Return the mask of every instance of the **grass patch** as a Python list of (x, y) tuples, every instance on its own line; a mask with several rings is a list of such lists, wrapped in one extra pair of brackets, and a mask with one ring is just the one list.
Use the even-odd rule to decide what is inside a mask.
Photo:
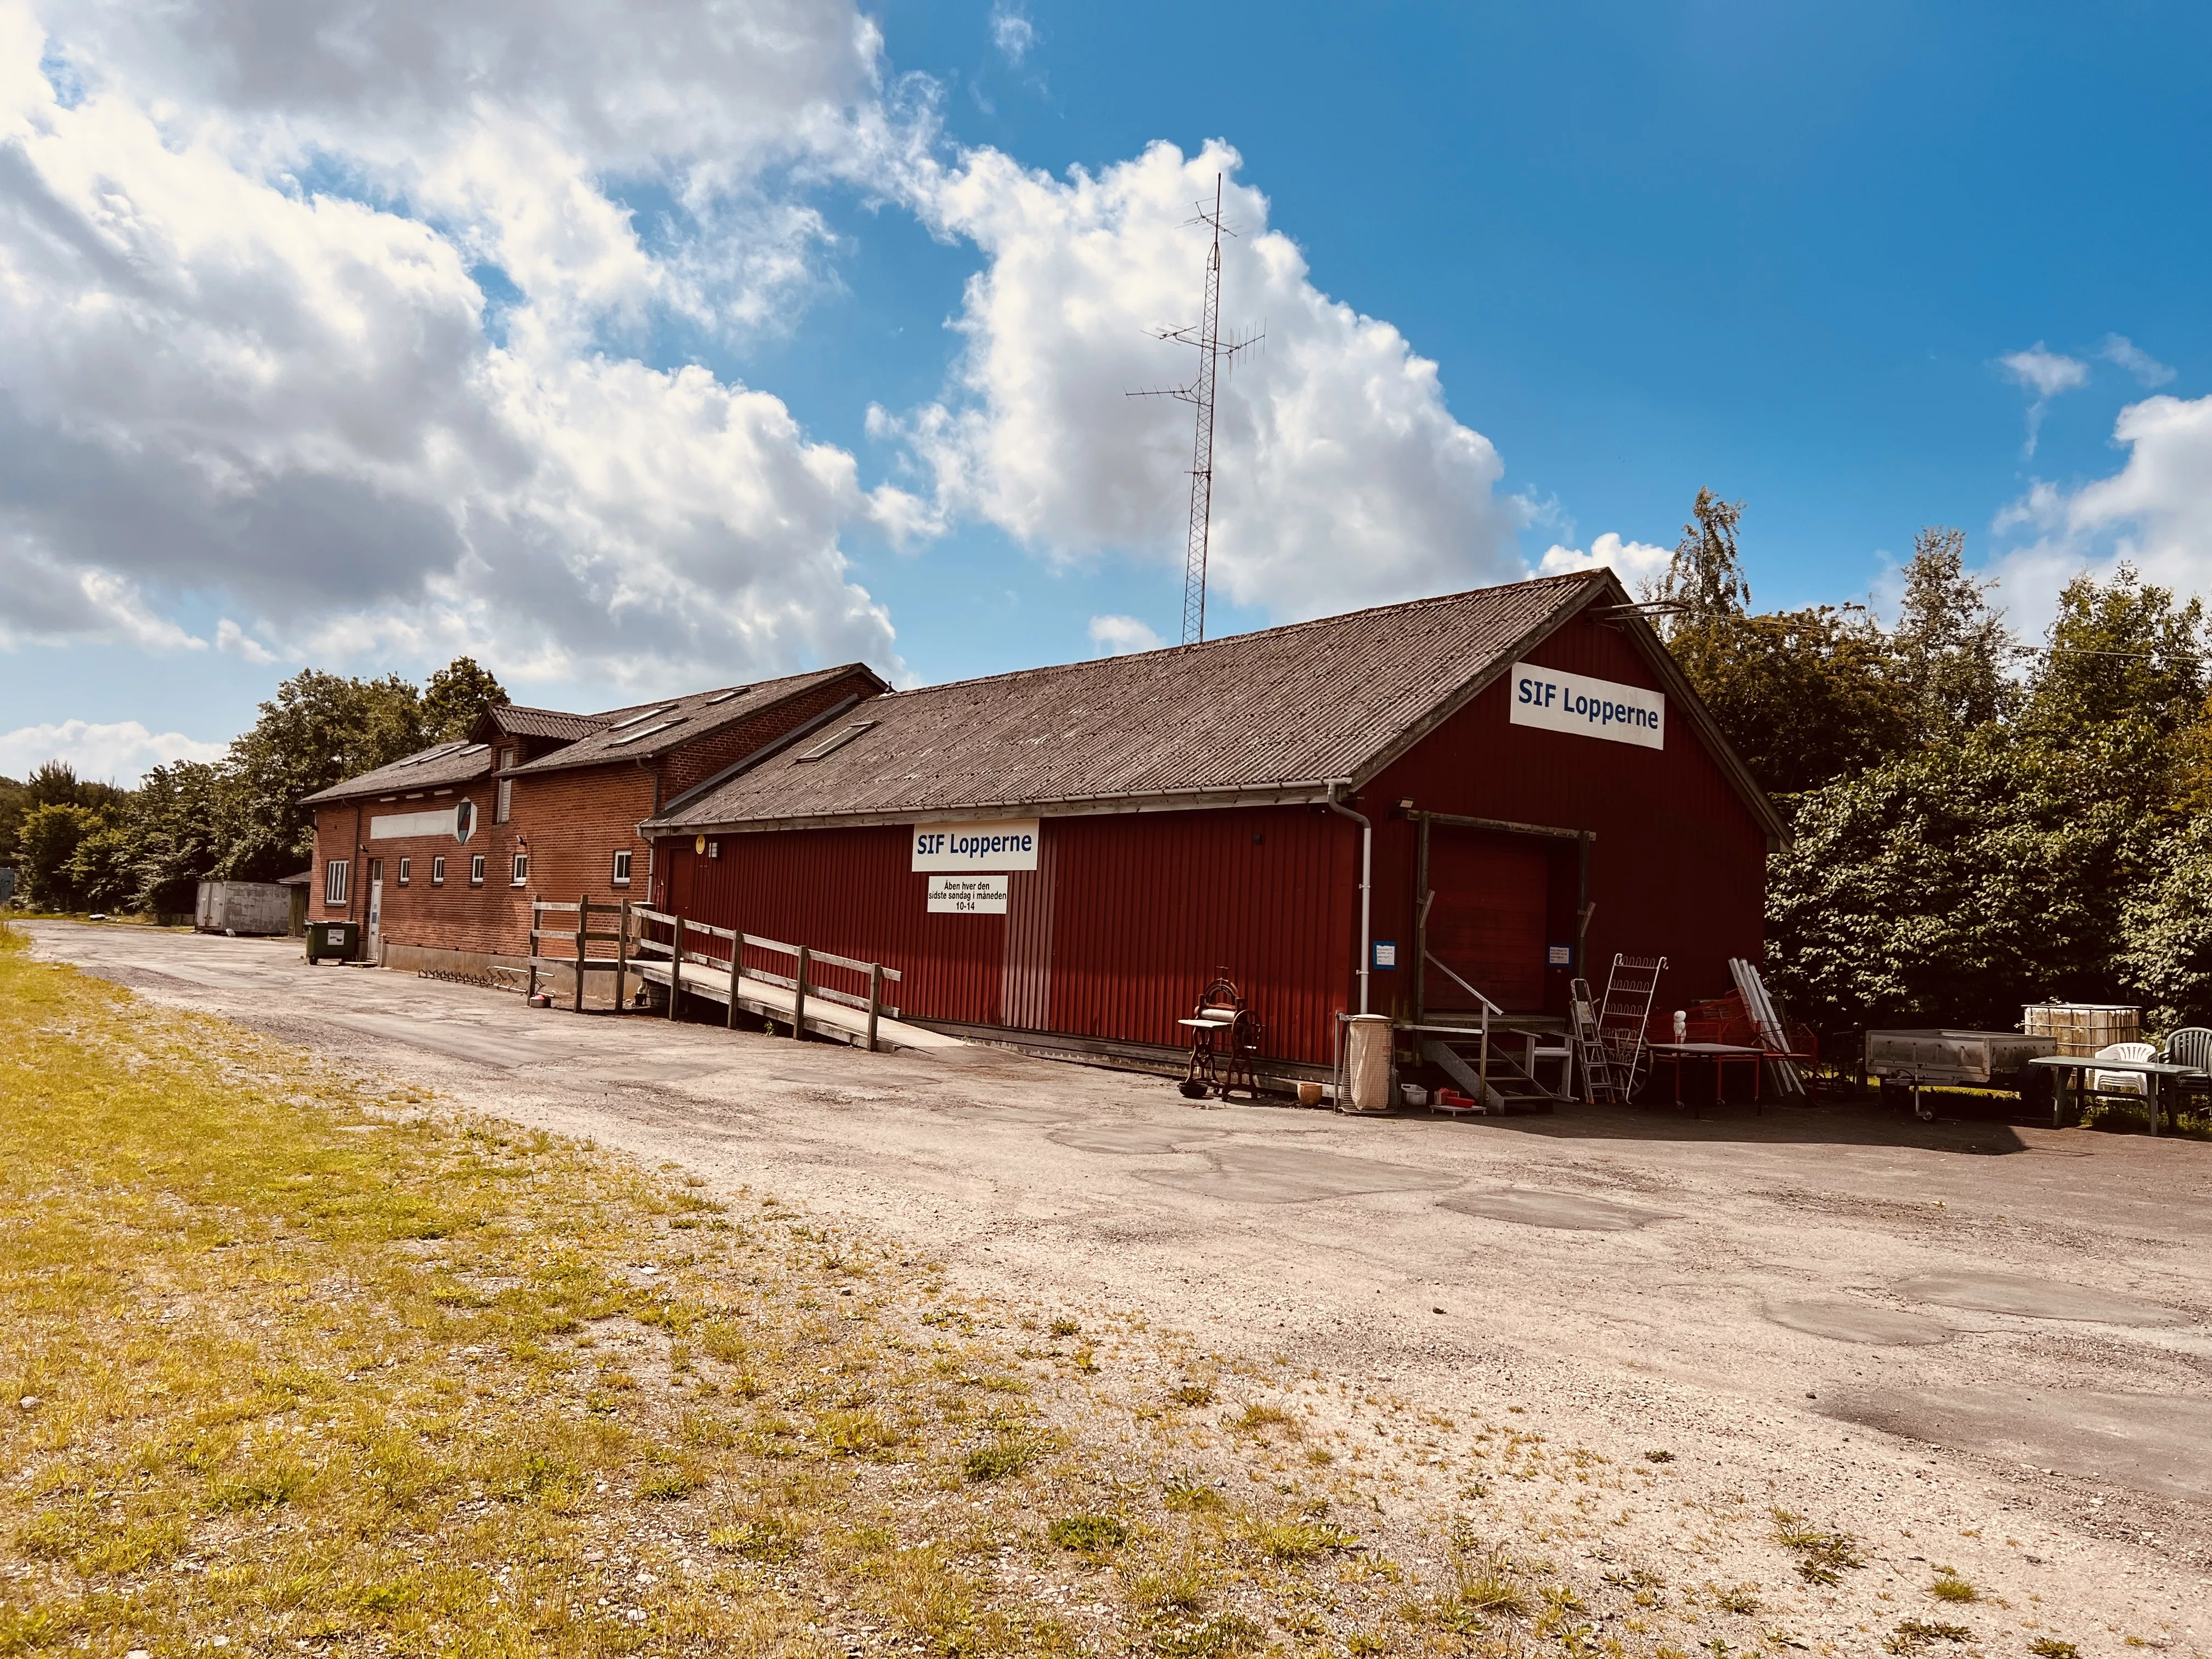
[(1128, 1529), (1120, 1519), (1109, 1515), (1077, 1515), (1053, 1521), (1047, 1532), (1050, 1541), (1061, 1548), (1087, 1553), (1098, 1553), (1121, 1547), (1128, 1539)]
[(1951, 1567), (1938, 1565), (1929, 1592), (1935, 1598), (1947, 1602), (1964, 1604), (1978, 1601), (1981, 1598), (1978, 1590)]
[(1025, 1429), (1001, 1429), (968, 1454), (963, 1468), (969, 1480), (981, 1483), (997, 1481), (1026, 1473), (1041, 1462), (1053, 1448), (1043, 1437)]
[(1799, 1516), (1778, 1508), (1771, 1510), (1775, 1541), (1798, 1554), (1797, 1572), (1807, 1583), (1829, 1586), (1838, 1583), (1843, 1571), (1861, 1569), (1866, 1565), (1858, 1550), (1859, 1540), (1853, 1534), (1817, 1528)]
[(1972, 1631), (1965, 1626), (1912, 1619), (1901, 1621), (1885, 1641), (1885, 1649), (1892, 1654), (1906, 1655), (1917, 1653), (1936, 1642), (1960, 1644), (1972, 1640)]
[(1273, 1561), (1306, 1561), (1330, 1553), (1358, 1547), (1358, 1536), (1330, 1525), (1304, 1518), (1255, 1522), (1249, 1528), (1249, 1540), (1263, 1556)]

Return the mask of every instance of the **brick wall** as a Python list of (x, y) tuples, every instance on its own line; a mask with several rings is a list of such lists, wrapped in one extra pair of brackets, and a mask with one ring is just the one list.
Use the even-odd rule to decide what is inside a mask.
[[(384, 878), (380, 937), (387, 943), (441, 950), (519, 956), (527, 954), (531, 897), (571, 902), (585, 892), (603, 902), (626, 896), (649, 902), (651, 848), (635, 827), (658, 806), (850, 696), (873, 693), (874, 682), (856, 673), (817, 687), (641, 765), (633, 760), (514, 778), (509, 823), (495, 823), (496, 783), (489, 776), (430, 799), (342, 803), (317, 809), (314, 875), (309, 892), (308, 919), (367, 921), (371, 860), (382, 860)], [(465, 799), (475, 803), (476, 827), (465, 845), (446, 835), (371, 842), (368, 824), (374, 814), (446, 807)], [(327, 863), (335, 858), (351, 860), (349, 898), (334, 906), (325, 900)], [(632, 853), (632, 878), (626, 888), (613, 883), (613, 855), (618, 848)], [(513, 860), (518, 851), (529, 855), (526, 885), (512, 885)], [(469, 884), (470, 860), (479, 853), (487, 860), (483, 886)], [(447, 862), (443, 886), (432, 884), (432, 860), (441, 854)], [(410, 881), (398, 884), (399, 860), (410, 860)]]
[[(453, 950), (520, 954), (527, 928), (526, 893), (509, 886), (517, 825), (493, 824), (493, 792), (489, 780), (482, 780), (432, 800), (384, 803), (371, 799), (358, 803), (343, 803), (317, 809), (315, 868), (309, 892), (309, 919), (367, 921), (372, 861), (382, 862), (381, 938), (391, 942)], [(376, 813), (446, 806), (465, 799), (475, 804), (475, 828), (467, 843), (457, 842), (450, 834), (370, 842), (368, 823)], [(327, 863), (341, 857), (352, 862), (347, 901), (331, 905), (325, 897)], [(481, 853), (486, 859), (486, 878), (481, 888), (470, 885), (471, 860)], [(433, 884), (433, 860), (447, 860), (443, 886)], [(400, 860), (410, 861), (408, 883), (400, 885)]]
[(777, 736), (801, 726), (848, 698), (856, 696), (865, 698), (876, 691), (876, 682), (861, 673), (847, 675), (769, 708), (702, 741), (681, 746), (663, 757), (663, 805), (746, 757)]

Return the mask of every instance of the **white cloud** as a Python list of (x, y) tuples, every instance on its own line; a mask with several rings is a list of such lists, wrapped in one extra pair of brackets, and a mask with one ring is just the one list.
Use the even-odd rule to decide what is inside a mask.
[(2014, 381), (2035, 393), (2027, 414), (2027, 437), (2023, 453), (2032, 457), (2035, 452), (2043, 418), (2051, 398), (2087, 384), (2090, 374), (2087, 364), (2075, 358), (2049, 351), (2040, 340), (2031, 348), (2000, 357), (1997, 364)]
[(2155, 388), (2171, 382), (2176, 376), (2177, 371), (2143, 351), (2125, 337), (2117, 334), (2108, 334), (2099, 353), (2100, 357), (2119, 367), (2132, 375), (2146, 388)]
[(2032, 529), (2038, 538), (2005, 552), (1993, 564), (2014, 617), (2034, 627), (2055, 613), (2057, 593), (2069, 579), (2086, 569), (2105, 576), (2123, 558), (2135, 563), (2147, 579), (2187, 594), (2212, 595), (2212, 396), (2188, 401), (2160, 394), (2124, 409), (2116, 422), (2114, 438), (2130, 452), (2119, 471), (2069, 492), (2042, 481), (1996, 517), (1996, 529)]
[(1097, 655), (1111, 656), (1161, 649), (1164, 642), (1150, 626), (1138, 618), (1124, 615), (1103, 615), (1091, 617), (1089, 625), (1089, 637), (1098, 648)]
[(133, 786), (152, 766), (182, 760), (211, 762), (221, 758), (228, 749), (225, 744), (197, 741), (175, 732), (155, 733), (137, 720), (105, 724), (71, 720), (61, 723), (24, 726), (0, 734), (0, 775), (21, 779), (42, 763), (58, 760), (71, 765), (80, 777)]
[(929, 471), (941, 512), (988, 520), (1051, 557), (1076, 560), (1119, 551), (1180, 563), (1187, 516), (1193, 424), (1186, 404), (1126, 397), (1129, 390), (1188, 382), (1195, 353), (1147, 337), (1151, 327), (1194, 320), (1206, 254), (1202, 233), (1189, 227), (1194, 199), (1212, 200), (1217, 173), (1230, 173), (1225, 216), (1242, 235), (1224, 244), (1224, 329), (1265, 321), (1265, 344), (1224, 380), (1218, 399), (1210, 574), (1216, 592), (1279, 617), (1304, 617), (1519, 576), (1512, 506), (1493, 494), (1503, 467), (1489, 441), (1452, 417), (1436, 370), (1390, 324), (1358, 313), (1315, 289), (1297, 246), (1267, 226), (1267, 198), (1234, 179), (1237, 155), (1217, 144), (1192, 159), (1160, 143), (1134, 160), (1059, 181), (988, 149), (968, 153), (950, 170), (916, 163), (906, 173), (908, 196), (935, 228), (974, 241), (989, 262), (969, 283), (957, 326), (966, 344), (948, 396), (893, 423)]
[(258, 665), (272, 665), (280, 660), (277, 655), (244, 631), (236, 623), (228, 617), (219, 619), (216, 633), (216, 645), (218, 651), (237, 655), (248, 663)]
[[(268, 11), (192, 0), (161, 9), (96, 4), (54, 9), (50, 37), (24, 6), (0, 0), (0, 574), (12, 597), (0, 641), (120, 637), (147, 647), (204, 647), (146, 597), (191, 591), (227, 595), (240, 619), (216, 642), (243, 655), (470, 649), (513, 677), (676, 683), (857, 656), (897, 672), (888, 616), (848, 579), (841, 538), (856, 525), (915, 535), (927, 511), (895, 489), (863, 492), (850, 454), (807, 439), (780, 399), (691, 368), (664, 373), (640, 363), (623, 342), (664, 312), (727, 329), (788, 312), (819, 217), (760, 185), (767, 169), (872, 166), (899, 143), (876, 106), (874, 28), (836, 0), (750, 0), (732, 8), (495, 3), (362, 9), (336, 0)], [(611, 180), (659, 191), (682, 231), (651, 247)], [(84, 95), (58, 98), (40, 60), (64, 58)], [(477, 279), (487, 264), (520, 298), (495, 307)]]
[(1624, 542), (1617, 533), (1608, 532), (1595, 538), (1587, 552), (1554, 544), (1540, 560), (1536, 574), (1546, 576), (1599, 568), (1613, 569), (1632, 593), (1644, 583), (1663, 576), (1672, 559), (1672, 549), (1634, 541)]
[(990, 23), (994, 44), (1008, 63), (1018, 66), (1036, 44), (1038, 34), (1034, 24), (1021, 10), (1018, 4), (1010, 4), (1007, 0), (998, 0), (992, 11)]

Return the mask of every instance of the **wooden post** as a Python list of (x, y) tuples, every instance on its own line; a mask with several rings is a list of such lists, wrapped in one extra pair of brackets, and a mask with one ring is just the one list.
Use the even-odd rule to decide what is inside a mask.
[(741, 927), (733, 927), (732, 931), (728, 1002), (726, 1012), (726, 1027), (734, 1030), (738, 1010), (738, 982), (741, 971), (741, 957), (744, 938)]
[(678, 1018), (681, 970), (684, 949), (684, 923), (680, 912), (672, 912), (673, 929), (673, 954), (671, 960), (671, 980), (669, 1018), (672, 1021)]
[(872, 1053), (878, 1051), (878, 1030), (883, 967), (878, 963), (870, 965), (870, 990), (866, 1044), (867, 1051)]
[(806, 979), (809, 959), (809, 948), (801, 945), (797, 951), (793, 1035), (794, 1041), (802, 1040), (807, 982)]
[(618, 912), (617, 971), (615, 996), (617, 1012), (625, 1012), (628, 1006), (627, 987), (628, 933), (630, 923), (629, 902), (626, 896), (620, 902)]
[(588, 893), (580, 898), (578, 908), (578, 922), (575, 940), (576, 961), (574, 969), (575, 981), (573, 1011), (580, 1014), (584, 1011), (585, 964), (587, 950), (588, 921), (590, 907)]

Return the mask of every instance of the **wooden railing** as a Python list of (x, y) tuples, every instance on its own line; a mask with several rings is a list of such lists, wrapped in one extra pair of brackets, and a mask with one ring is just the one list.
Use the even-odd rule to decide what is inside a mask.
[[(811, 997), (835, 1002), (866, 1013), (866, 1045), (872, 1052), (878, 1048), (878, 1027), (880, 1018), (899, 1018), (901, 1008), (884, 1002), (884, 982), (901, 982), (903, 975), (895, 968), (727, 928), (634, 904), (625, 906), (626, 920), (638, 923), (638, 934), (624, 942), (629, 959), (641, 961), (648, 956), (669, 966), (672, 988), (670, 1018), (678, 1015), (678, 963), (687, 963), (732, 974), (727, 1007), (728, 1024), (735, 1026), (741, 980), (750, 979), (790, 990), (794, 997), (791, 1019), (795, 1036), (804, 1029), (806, 1003)], [(864, 976), (868, 988), (865, 996), (820, 982), (819, 970), (825, 967)], [(747, 951), (789, 959), (793, 969), (788, 975), (744, 963)], [(694, 935), (724, 944), (727, 955), (691, 948)], [(669, 929), (667, 939), (654, 938), (647, 930), (656, 926)]]
[[(588, 894), (573, 902), (532, 899), (526, 996), (536, 995), (540, 968), (567, 966), (574, 971), (574, 1009), (583, 1012), (586, 974), (610, 970), (617, 975), (614, 1001), (618, 1008), (623, 1005), (629, 963), (630, 921), (636, 910), (627, 899), (613, 904), (592, 902)], [(577, 920), (573, 928), (542, 928), (540, 918), (553, 915), (574, 915)], [(573, 944), (574, 956), (544, 955), (540, 950), (541, 939)], [(592, 932), (590, 922), (595, 915), (617, 918), (617, 933)], [(615, 957), (592, 957), (588, 947), (594, 943), (614, 943), (617, 947)]]

